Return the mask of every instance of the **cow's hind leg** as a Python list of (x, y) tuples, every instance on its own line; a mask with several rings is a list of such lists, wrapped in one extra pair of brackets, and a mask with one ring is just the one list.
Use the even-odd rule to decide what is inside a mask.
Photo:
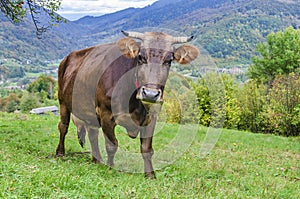
[(88, 136), (91, 144), (92, 152), (93, 162), (97, 163), (101, 163), (103, 162), (100, 152), (99, 148), (98, 139), (99, 132), (98, 128), (91, 128), (89, 127), (87, 128), (88, 132)]
[(70, 112), (63, 103), (62, 105), (61, 103), (60, 108), (60, 121), (58, 125), (58, 128), (60, 132), (60, 138), (58, 146), (56, 150), (56, 155), (57, 157), (64, 156), (65, 154), (65, 144), (64, 146), (65, 139), (66, 133), (67, 135), (70, 119)]

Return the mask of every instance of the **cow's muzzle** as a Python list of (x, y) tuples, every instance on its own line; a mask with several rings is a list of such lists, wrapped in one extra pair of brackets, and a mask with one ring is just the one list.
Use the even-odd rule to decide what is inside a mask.
[(163, 90), (154, 86), (146, 86), (148, 85), (140, 87), (140, 88), (137, 94), (137, 99), (141, 100), (144, 103), (162, 103), (163, 101)]

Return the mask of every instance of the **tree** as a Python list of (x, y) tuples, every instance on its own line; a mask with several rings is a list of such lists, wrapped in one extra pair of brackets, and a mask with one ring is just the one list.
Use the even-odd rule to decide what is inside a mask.
[(52, 99), (54, 98), (54, 90), (56, 82), (51, 76), (40, 75), (36, 80), (31, 83), (27, 89), (28, 92), (33, 93), (38, 93), (38, 94), (42, 101), (43, 102), (47, 99), (45, 98)]
[(269, 90), (276, 76), (277, 75), (288, 74), (294, 72), (299, 72), (300, 50), (300, 31), (293, 28), (293, 27), (289, 27), (284, 31), (280, 31), (276, 33), (270, 33), (267, 37), (267, 43), (261, 43), (257, 45), (257, 50), (260, 56), (255, 56), (252, 60), (253, 64), (249, 67), (249, 74), (251, 78), (259, 80), (263, 82), (268, 83), (268, 88)]
[[(49, 27), (61, 22), (64, 21), (63, 18), (55, 13), (60, 7), (61, 3), (62, 0), (0, 0), (0, 9), (12, 22), (17, 23), (18, 23), (23, 20), (25, 16), (29, 13), (35, 26), (37, 33), (38, 37), (40, 37), (42, 33), (46, 31)], [(50, 21), (49, 19), (48, 25), (41, 25), (39, 19), (39, 15), (44, 13), (49, 16), (50, 16)]]

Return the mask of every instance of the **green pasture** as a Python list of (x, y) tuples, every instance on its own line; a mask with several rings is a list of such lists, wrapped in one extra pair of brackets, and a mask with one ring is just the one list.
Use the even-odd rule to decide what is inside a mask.
[[(178, 125), (166, 124), (154, 137), (154, 149), (157, 153), (179, 133), (187, 136), (194, 136), (191, 144), (184, 153), (175, 159), (173, 163), (167, 164), (156, 171), (157, 180), (144, 179), (143, 174), (136, 172), (132, 173), (108, 168), (105, 166), (92, 163), (89, 144), (85, 148), (81, 148), (77, 141), (77, 136), (75, 132), (75, 128), (72, 124), (66, 140), (66, 156), (62, 158), (55, 158), (55, 151), (59, 138), (59, 134), (57, 129), (58, 117), (52, 115), (40, 116), (21, 114), (9, 114), (0, 112), (0, 198), (91, 198), (231, 198), (273, 198), (300, 199), (300, 137), (281, 137), (273, 135), (257, 134), (232, 130), (222, 130), (216, 145), (206, 155), (202, 154), (207, 128), (199, 127), (197, 132), (190, 132), (188, 128), (178, 131)], [(124, 133), (122, 128), (116, 128), (121, 151), (139, 152), (139, 139), (132, 140)], [(137, 155), (136, 164), (142, 164), (142, 157)], [(176, 153), (175, 149), (164, 155), (171, 157)], [(101, 147), (104, 147), (101, 135), (99, 138)], [(154, 162), (154, 167), (158, 166)]]

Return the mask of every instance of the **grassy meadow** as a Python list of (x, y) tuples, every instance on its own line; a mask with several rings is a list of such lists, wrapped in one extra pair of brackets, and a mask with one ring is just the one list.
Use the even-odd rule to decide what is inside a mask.
[[(75, 128), (72, 124), (66, 140), (66, 156), (62, 158), (55, 158), (55, 151), (59, 138), (59, 134), (57, 129), (58, 117), (52, 115), (40, 116), (21, 114), (9, 114), (0, 112), (0, 198), (113, 198), (244, 198), (278, 198), (295, 199), (300, 198), (300, 137), (283, 137), (230, 130), (223, 130), (218, 141), (212, 151), (206, 157), (200, 154), (207, 128), (200, 127), (191, 145), (185, 153), (173, 163), (162, 168), (156, 172), (157, 180), (145, 180), (142, 173), (131, 173), (123, 172), (92, 163), (89, 145), (82, 149), (78, 143)], [(165, 125), (161, 133), (154, 137), (154, 148), (155, 152), (172, 138), (172, 132), (177, 130), (176, 125)], [(139, 151), (139, 139), (133, 140), (123, 133), (121, 128), (117, 128), (117, 135), (121, 150)], [(136, 161), (142, 163), (141, 155)], [(101, 147), (105, 147), (100, 136)], [(190, 132), (180, 132), (189, 135)]]

